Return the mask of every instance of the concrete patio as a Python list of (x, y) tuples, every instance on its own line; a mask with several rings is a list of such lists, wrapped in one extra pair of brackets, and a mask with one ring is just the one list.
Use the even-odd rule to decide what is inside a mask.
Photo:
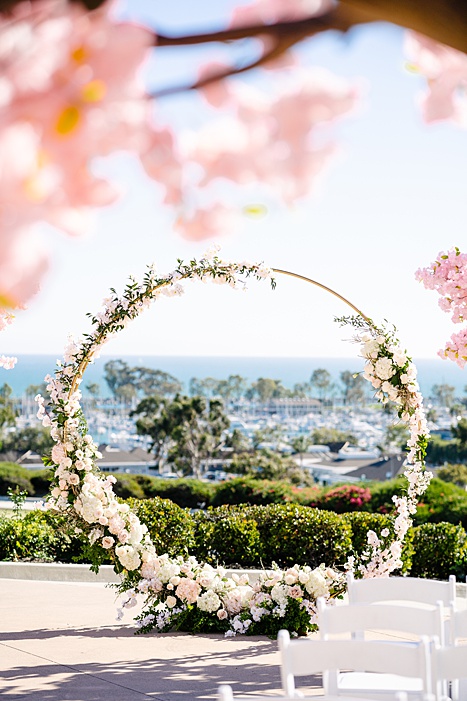
[[(221, 635), (193, 635), (182, 633), (137, 636), (131, 618), (138, 610), (132, 609), (120, 623), (116, 621), (116, 594), (104, 581), (98, 581), (85, 565), (31, 565), (5, 562), (0, 565), (0, 693), (7, 701), (33, 699), (40, 701), (136, 701), (145, 697), (162, 701), (178, 701), (215, 698), (219, 683), (231, 684), (235, 694), (280, 694), (279, 658), (276, 642), (263, 637), (240, 636), (226, 639)], [(302, 678), (302, 689), (308, 694), (322, 694), (320, 679)], [(462, 608), (466, 605), (466, 584), (458, 585), (458, 602)], [(112, 578), (111, 568), (101, 568), (99, 575), (103, 580)]]
[(220, 683), (230, 683), (236, 693), (275, 693), (280, 689), (277, 643), (266, 638), (243, 637), (225, 638), (221, 635), (192, 635), (180, 633), (160, 635), (135, 636), (130, 615), (120, 623), (116, 622), (115, 592), (102, 583), (38, 581), (30, 580), (0, 579), (0, 692), (7, 700), (32, 698), (42, 701), (136, 701), (145, 697), (167, 701), (213, 698)]

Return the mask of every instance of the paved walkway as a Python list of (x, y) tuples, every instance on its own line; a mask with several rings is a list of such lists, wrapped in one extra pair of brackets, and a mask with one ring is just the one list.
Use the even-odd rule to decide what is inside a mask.
[[(226, 639), (221, 635), (162, 634), (135, 635), (131, 617), (138, 612), (136, 608), (126, 614), (128, 620), (117, 623), (115, 591), (102, 583), (5, 578), (0, 577), (0, 696), (7, 701), (140, 701), (145, 698), (162, 701), (190, 701), (215, 698), (218, 684), (227, 683), (232, 685), (235, 694), (272, 695), (280, 693), (279, 658), (276, 642), (263, 637), (240, 636)], [(322, 693), (320, 679), (301, 678), (303, 692), (317, 696)], [(3, 577), (18, 573), (4, 571)], [(465, 608), (466, 600), (458, 600)]]
[[(219, 684), (230, 683), (236, 693), (279, 694), (280, 684), (277, 643), (266, 638), (240, 636), (226, 639), (221, 635), (206, 635), (172, 634), (135, 636), (129, 612), (128, 623), (116, 623), (115, 592), (103, 584), (0, 579), (0, 695), (7, 701), (33, 699), (39, 701), (140, 701), (144, 698), (174, 701), (214, 698)], [(316, 686), (320, 684), (311, 679), (304, 682)]]

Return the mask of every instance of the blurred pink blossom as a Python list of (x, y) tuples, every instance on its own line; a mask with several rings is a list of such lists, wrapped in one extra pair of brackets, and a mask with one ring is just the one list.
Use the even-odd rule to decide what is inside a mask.
[(199, 185), (203, 188), (216, 179), (225, 178), (240, 184), (258, 182), (267, 185), (289, 205), (310, 192), (319, 174), (335, 152), (334, 144), (322, 140), (322, 128), (355, 108), (358, 96), (357, 89), (325, 71), (315, 69), (295, 71), (293, 79), (280, 86), (282, 91), (275, 95), (268, 95), (250, 86), (226, 83), (221, 87), (209, 86), (203, 90), (212, 103), (225, 105), (227, 109), (224, 117), (208, 124), (194, 136), (187, 150), (187, 157), (201, 165), (204, 172)]
[(221, 203), (215, 203), (205, 208), (197, 207), (190, 215), (184, 215), (179, 217), (175, 224), (176, 231), (184, 238), (193, 241), (199, 241), (209, 238), (217, 237), (221, 235), (232, 233), (234, 229), (236, 221), (235, 211), (231, 208)]
[[(41, 275), (47, 267), (45, 253), (34, 240), (31, 226), (44, 220), (71, 235), (79, 235), (88, 229), (92, 209), (113, 203), (121, 195), (114, 185), (92, 174), (93, 159), (120, 150), (130, 150), (141, 157), (149, 175), (159, 180), (166, 190), (166, 202), (180, 201), (180, 167), (174, 154), (173, 139), (168, 131), (154, 128), (150, 105), (140, 73), (155, 38), (150, 29), (127, 23), (117, 23), (111, 18), (112, 2), (93, 12), (59, 0), (40, 0), (35, 3), (26, 2), (15, 6), (12, 16), (0, 16), (0, 296), (13, 306), (21, 305), (37, 290)], [(25, 250), (29, 246), (35, 258)]]
[(333, 5), (332, 0), (286, 0), (256, 0), (249, 5), (236, 7), (233, 12), (231, 22), (231, 26), (244, 26), (249, 24), (258, 23), (270, 24), (281, 21), (290, 21), (299, 20), (316, 15), (320, 15), (328, 11)]
[(451, 119), (462, 125), (467, 127), (467, 55), (464, 53), (439, 43), (428, 37), (409, 31), (406, 36), (406, 50), (413, 67), (427, 79), (427, 91), (422, 100), (422, 107), (424, 119), (429, 122)]

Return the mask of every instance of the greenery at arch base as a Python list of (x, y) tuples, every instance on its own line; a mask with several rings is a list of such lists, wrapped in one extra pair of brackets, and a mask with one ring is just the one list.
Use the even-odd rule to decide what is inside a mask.
[[(235, 289), (244, 289), (247, 279), (268, 280), (275, 287), (272, 271), (263, 264), (223, 262), (214, 251), (186, 264), (179, 260), (173, 272), (161, 276), (150, 266), (141, 284), (132, 278), (120, 298), (113, 288), (103, 304), (103, 310), (90, 317), (93, 330), (78, 340), (70, 339), (62, 362), (58, 363), (54, 376), (46, 376), (49, 403), (38, 394), (39, 415), (44, 426), (49, 426), (55, 444), (46, 463), (55, 472), (47, 507), (64, 515), (68, 523), (88, 538), (87, 554), (94, 570), (110, 558), (117, 573), (121, 575), (122, 610), (142, 603), (142, 612), (136, 618), (140, 632), (176, 630), (223, 631), (227, 636), (242, 633), (274, 635), (282, 627), (296, 633), (316, 629), (316, 599), (321, 596), (331, 598), (341, 596), (345, 589), (345, 574), (324, 564), (314, 568), (296, 565), (284, 571), (277, 568), (262, 572), (257, 581), (251, 583), (246, 575), (228, 577), (225, 569), (197, 562), (195, 558), (158, 554), (145, 526), (127, 503), (122, 503), (113, 492), (114, 476), (100, 474), (97, 463), (101, 456), (87, 426), (80, 404), (81, 394), (79, 388), (86, 366), (97, 358), (102, 346), (161, 295), (178, 296), (183, 293), (183, 283), (188, 280), (225, 284)], [(428, 432), (414, 365), (395, 337), (394, 329), (378, 327), (368, 318), (359, 315), (336, 320), (356, 329), (365, 363), (364, 377), (372, 383), (379, 401), (396, 403), (400, 417), (410, 428), (406, 466), (407, 493), (393, 498), (395, 506), (393, 533), (387, 527), (379, 533), (368, 531), (368, 549), (358, 567), (351, 557), (344, 566), (365, 577), (387, 576), (400, 567), (403, 542), (416, 510), (418, 498), (426, 490), (431, 477), (424, 464)]]

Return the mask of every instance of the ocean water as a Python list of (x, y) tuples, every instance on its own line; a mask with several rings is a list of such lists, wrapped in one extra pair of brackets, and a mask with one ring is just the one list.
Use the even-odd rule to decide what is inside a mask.
[[(191, 377), (225, 379), (231, 374), (239, 374), (251, 382), (260, 377), (268, 377), (281, 380), (285, 387), (292, 388), (295, 383), (308, 381), (313, 371), (318, 368), (326, 368), (330, 373), (334, 382), (338, 383), (340, 371), (360, 372), (363, 368), (363, 358), (320, 358), (258, 357), (144, 356), (119, 356), (131, 366), (143, 366), (168, 372), (180, 380), (187, 391)], [(1, 369), (0, 385), (6, 381), (12, 388), (15, 396), (21, 396), (30, 384), (40, 384), (47, 373), (54, 374), (57, 357), (50, 355), (20, 355), (15, 369), (8, 371)], [(439, 359), (414, 359), (422, 392), (427, 397), (433, 385), (444, 383), (454, 386), (458, 397), (462, 397), (467, 384), (467, 373), (452, 362)], [(83, 386), (95, 382), (101, 386), (101, 396), (110, 396), (104, 377), (104, 364), (117, 356), (103, 356), (94, 364), (89, 366), (84, 377)]]

